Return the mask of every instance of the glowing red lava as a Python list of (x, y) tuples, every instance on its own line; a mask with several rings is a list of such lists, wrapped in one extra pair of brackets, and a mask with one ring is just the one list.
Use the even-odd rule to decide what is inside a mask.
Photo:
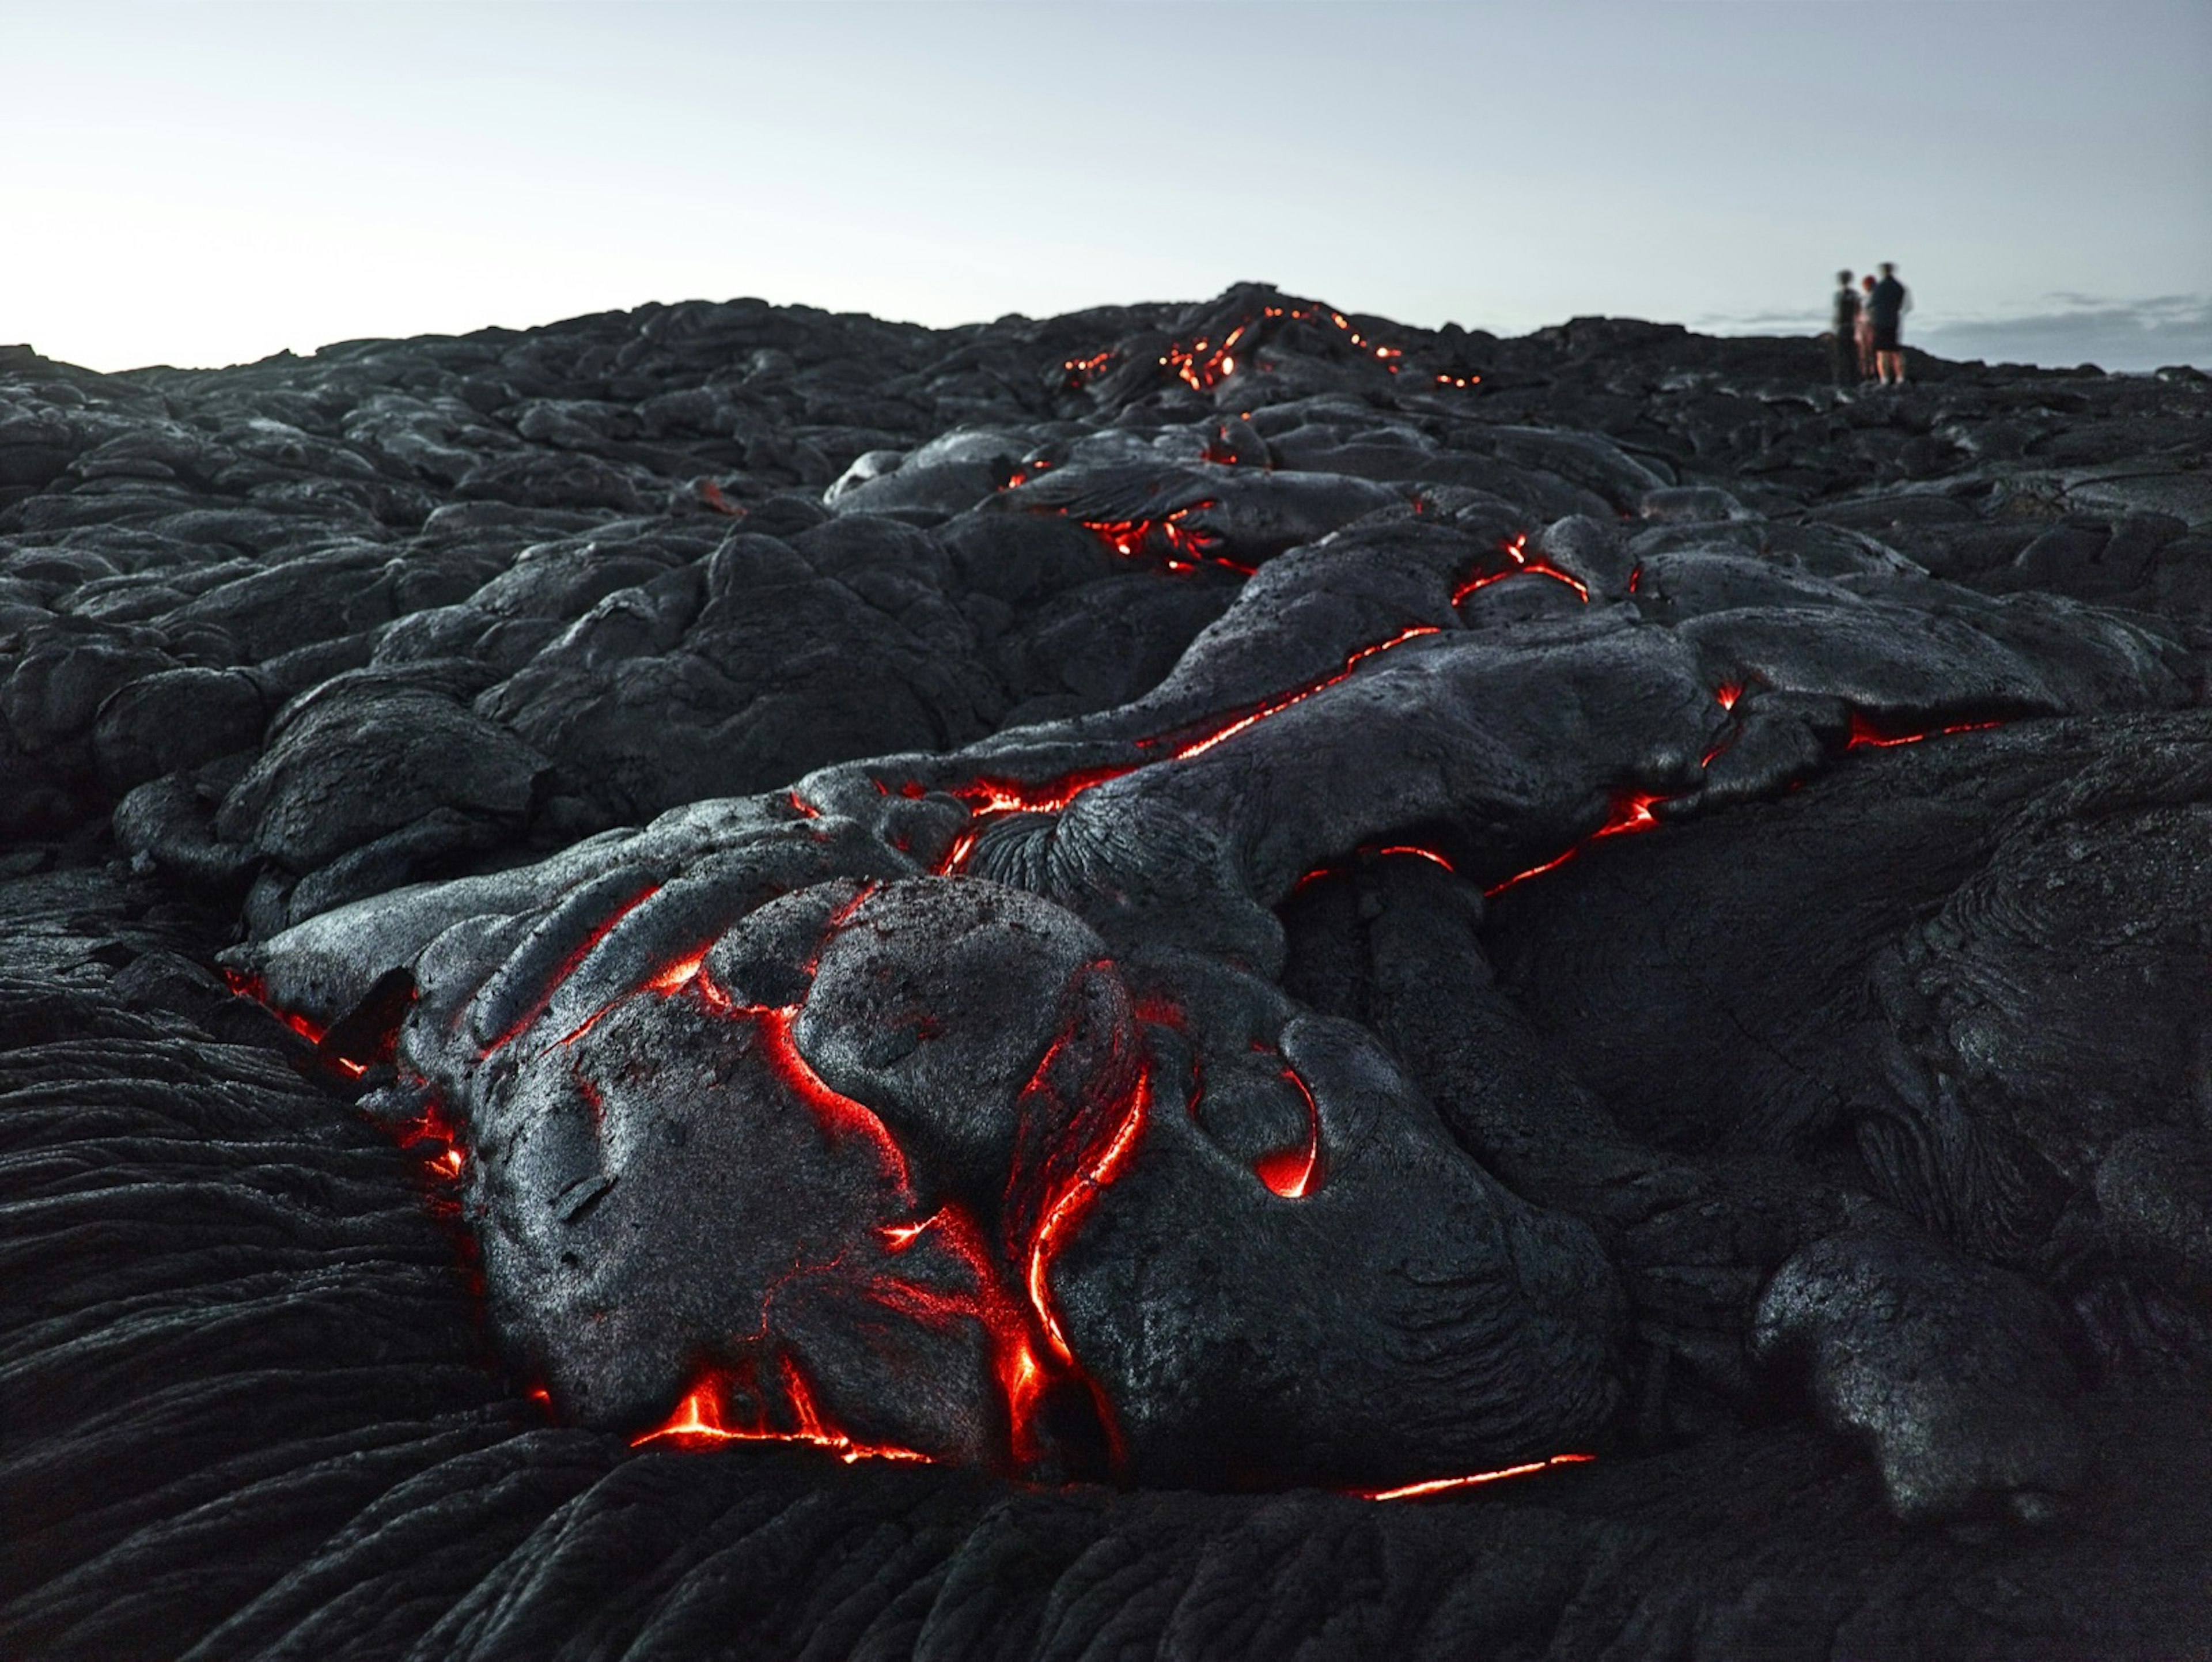
[[(1349, 678), (1362, 663), (1414, 639), (1442, 632), (1437, 625), (1418, 624), (1405, 628), (1391, 637), (1360, 648), (1348, 656), (1342, 669), (1293, 691), (1281, 696), (1206, 734), (1182, 743), (1170, 753), (1177, 759), (1192, 759), (1267, 719)], [(1150, 746), (1166, 742), (1163, 738), (1154, 737), (1139, 740), (1139, 745)]]
[[(1455, 873), (1455, 868), (1445, 856), (1435, 850), (1417, 845), (1392, 845), (1375, 848), (1362, 848), (1355, 852), (1358, 857), (1416, 857), (1428, 861), (1449, 873)], [(1299, 878), (1290, 892), (1295, 894), (1316, 881), (1338, 874), (1343, 868), (1337, 866), (1323, 866), (1310, 870)]]
[[(1176, 341), (1157, 357), (1157, 363), (1197, 392), (1210, 392), (1238, 369), (1237, 347), (1266, 323), (1283, 320), (1324, 323), (1337, 329), (1362, 356), (1374, 358), (1392, 375), (1400, 372), (1404, 356), (1402, 349), (1379, 344), (1365, 338), (1342, 314), (1327, 309), (1267, 306), (1257, 318), (1246, 317), (1218, 342), (1209, 336), (1188, 344)], [(1064, 359), (1061, 367), (1066, 388), (1079, 391), (1107, 373), (1115, 355), (1103, 350), (1089, 357)], [(1466, 387), (1480, 382), (1480, 375), (1435, 375), (1435, 385)]]
[(1522, 533), (1502, 546), (1502, 551), (1512, 563), (1503, 569), (1475, 575), (1462, 581), (1451, 596), (1451, 603), (1455, 608), (1470, 595), (1497, 582), (1523, 574), (1547, 576), (1574, 590), (1584, 605), (1590, 600), (1588, 587), (1583, 581), (1540, 557), (1531, 558), (1526, 552), (1526, 533)]
[(717, 1014), (744, 1019), (755, 1025), (760, 1055), (774, 1075), (805, 1104), (834, 1143), (848, 1136), (868, 1142), (901, 1193), (910, 1192), (910, 1173), (904, 1152), (881, 1118), (864, 1105), (836, 1091), (820, 1079), (798, 1048), (791, 1032), (799, 1008), (737, 1004), (704, 973), (704, 949), (671, 963), (646, 982), (642, 989), (671, 997), (690, 990)]
[(1360, 1498), (1378, 1501), (1389, 1501), (1431, 1495), (1532, 1475), (1564, 1465), (1594, 1462), (1597, 1457), (1590, 1453), (1571, 1452), (1496, 1470), (1418, 1482), (1383, 1489), (1351, 1491)]
[(265, 985), (258, 977), (227, 967), (221, 971), (223, 981), (234, 995), (248, 999), (261, 1006), (309, 1044), (320, 1046), (325, 1030), (301, 1014), (286, 1010), (274, 1004), (267, 995)]
[(1118, 1176), (1143, 1130), (1150, 1105), (1150, 1069), (1140, 1068), (1118, 1122), (1100, 1148), (1075, 1172), (1046, 1204), (1028, 1251), (1026, 1288), (1030, 1303), (1049, 1347), (1064, 1365), (1073, 1366), (1074, 1358), (1053, 1307), (1048, 1282), (1051, 1260), (1079, 1226), (1103, 1191)]
[(1158, 360), (1160, 366), (1172, 368), (1178, 377), (1197, 391), (1207, 392), (1237, 370), (1233, 348), (1249, 326), (1249, 322), (1237, 326), (1217, 346), (1203, 338), (1188, 349), (1180, 344), (1171, 345)]
[(1030, 786), (1013, 780), (980, 779), (950, 792), (969, 807), (971, 819), (936, 869), (939, 876), (963, 873), (982, 829), (997, 819), (1023, 813), (1059, 813), (1088, 789), (1134, 770), (1134, 764), (1115, 764), (1076, 772), (1042, 785)]
[(1859, 711), (1851, 712), (1849, 737), (1844, 748), (1848, 750), (1867, 747), (1892, 747), (1918, 743), (1931, 738), (1997, 728), (2004, 723), (1993, 720), (1958, 723), (1926, 730), (1905, 733), (1885, 733)]
[[(1039, 1360), (1028, 1314), (1005, 1287), (974, 1218), (950, 1202), (925, 1218), (898, 1220), (877, 1226), (877, 1240), (894, 1257), (912, 1250), (926, 1237), (936, 1241), (964, 1267), (972, 1286), (951, 1291), (882, 1274), (864, 1279), (865, 1292), (886, 1308), (923, 1322), (970, 1319), (981, 1328), (1007, 1410), (1011, 1454), (1018, 1465), (1035, 1459), (1042, 1448), (1036, 1415), (1054, 1377)], [(902, 1202), (910, 1203), (913, 1191), (907, 1157), (890, 1130), (873, 1111), (826, 1085), (799, 1051), (791, 1032), (798, 1008), (740, 1005), (712, 983), (698, 952), (666, 966), (645, 985), (662, 995), (696, 995), (717, 1014), (753, 1022), (769, 1069), (804, 1101), (833, 1141), (855, 1135), (870, 1144)], [(1061, 1367), (1103, 1398), (1076, 1364), (1045, 1302), (1050, 1259), (1079, 1227), (1084, 1213), (1123, 1165), (1141, 1122), (1144, 1105), (1141, 1074), (1137, 1094), (1101, 1150), (1087, 1160), (1049, 1203), (1027, 1252), (1027, 1269), (1038, 1330), (1048, 1339)], [(785, 1432), (761, 1425), (726, 1434), (815, 1442), (842, 1452), (851, 1440), (823, 1428), (801, 1379), (793, 1386), (787, 1380), (800, 1428)], [(714, 1435), (726, 1429), (719, 1420), (701, 1425), (702, 1404), (688, 1397), (668, 1425), (650, 1434)], [(833, 930), (865, 899), (865, 890), (830, 921)], [(887, 1458), (923, 1458), (863, 1446), (858, 1454)]]
[(1116, 355), (1113, 350), (1103, 350), (1086, 358), (1064, 360), (1062, 368), (1066, 377), (1065, 384), (1070, 390), (1079, 390), (1105, 374)]
[(459, 1179), (465, 1166), (465, 1154), (459, 1135), (435, 1104), (429, 1104), (420, 1116), (400, 1128), (394, 1139), (402, 1149), (424, 1149), (422, 1156), (432, 1172), (446, 1179)]
[(1257, 569), (1218, 552), (1220, 539), (1192, 528), (1186, 523), (1188, 514), (1218, 505), (1214, 499), (1206, 499), (1184, 506), (1163, 517), (1117, 521), (1079, 521), (1121, 557), (1136, 558), (1144, 554), (1155, 538), (1164, 543), (1169, 551), (1162, 558), (1167, 569), (1176, 572), (1190, 572), (1202, 563), (1212, 563), (1249, 578)]
[(1253, 1170), (1264, 1185), (1280, 1198), (1301, 1200), (1317, 1189), (1322, 1153), (1321, 1128), (1317, 1105), (1308, 1085), (1286, 1062), (1281, 1070), (1282, 1076), (1294, 1087), (1304, 1102), (1309, 1126), (1304, 1142), (1264, 1154), (1253, 1163)]
[(660, 885), (655, 882), (636, 893), (601, 922), (568, 953), (542, 989), (506, 1030), (484, 1048), (483, 1056), (488, 1057), (526, 1031), (544, 1010), (556, 992), (591, 953), (609, 935), (623, 918), (659, 892)]
[(683, 1445), (742, 1440), (767, 1440), (805, 1443), (824, 1449), (848, 1464), (871, 1458), (926, 1463), (929, 1457), (900, 1446), (860, 1442), (824, 1417), (803, 1373), (790, 1356), (780, 1358), (780, 1371), (793, 1427), (787, 1430), (768, 1426), (766, 1409), (757, 1426), (732, 1425), (725, 1415), (726, 1383), (710, 1374), (684, 1397), (666, 1422), (632, 1440), (634, 1448), (663, 1438)]
[[(1059, 813), (1087, 790), (1135, 770), (1136, 764), (1113, 764), (1073, 773), (1041, 785), (987, 778), (953, 788), (951, 793), (969, 806), (972, 818), (935, 869), (940, 876), (963, 873), (983, 829), (994, 820), (1019, 813)], [(1350, 654), (1341, 669), (1231, 719), (1218, 728), (1180, 741), (1169, 753), (1176, 760), (1194, 758), (1349, 677), (1364, 662), (1414, 639), (1442, 632), (1436, 625), (1417, 624)], [(1166, 735), (1152, 735), (1136, 741), (1141, 748), (1155, 748), (1174, 742)], [(923, 794), (920, 786), (902, 786), (902, 794)], [(878, 792), (890, 794), (890, 786), (877, 781)]]
[(1616, 800), (1607, 820), (1589, 836), (1547, 861), (1529, 868), (1485, 890), (1486, 898), (1494, 897), (1522, 883), (1563, 866), (1591, 843), (1607, 837), (1635, 833), (1655, 829), (1662, 823), (1650, 810), (1671, 799), (1659, 794), (1632, 793)]
[[(908, 1251), (923, 1234), (932, 1233), (964, 1265), (974, 1279), (974, 1291), (964, 1294), (925, 1294), (916, 1313), (958, 1316), (975, 1320), (984, 1330), (991, 1352), (993, 1369), (1007, 1406), (1012, 1457), (1018, 1466), (1035, 1459), (1042, 1448), (1036, 1425), (1039, 1406), (1052, 1379), (1037, 1359), (1025, 1313), (1003, 1287), (974, 1220), (959, 1206), (949, 1203), (921, 1221), (882, 1226), (878, 1233), (893, 1255)], [(905, 1282), (889, 1283), (904, 1294), (923, 1293)]]

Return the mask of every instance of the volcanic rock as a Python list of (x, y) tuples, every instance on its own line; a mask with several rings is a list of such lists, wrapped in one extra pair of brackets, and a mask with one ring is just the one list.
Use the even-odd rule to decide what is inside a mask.
[(1821, 344), (1584, 318), (1521, 338), (1410, 328), (1246, 284), (1212, 300), (934, 330), (750, 301), (659, 306), (460, 338), (357, 341), (229, 369), (99, 374), (0, 348), (0, 1650), (51, 1658), (1285, 1655), (2160, 1658), (2197, 1653), (2211, 1625), (2211, 872), (2212, 381), (1910, 360), (1907, 387), (1833, 389)]

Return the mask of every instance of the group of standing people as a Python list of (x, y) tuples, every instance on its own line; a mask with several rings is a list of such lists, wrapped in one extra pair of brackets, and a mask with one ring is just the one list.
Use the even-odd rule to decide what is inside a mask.
[(1904, 358), (1899, 338), (1902, 316), (1911, 304), (1907, 289), (1896, 278), (1894, 263), (1882, 262), (1879, 279), (1869, 273), (1856, 289), (1850, 271), (1839, 271), (1834, 309), (1832, 343), (1835, 384), (1846, 387), (1877, 379), (1884, 386), (1905, 384)]

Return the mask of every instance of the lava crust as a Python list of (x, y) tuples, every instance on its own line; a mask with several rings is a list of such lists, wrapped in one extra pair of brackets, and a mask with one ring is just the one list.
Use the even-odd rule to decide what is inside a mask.
[(647, 307), (529, 331), (347, 344), (229, 370), (98, 375), (0, 348), (0, 1194), (9, 1266), (0, 1390), (0, 1649), (54, 1658), (871, 1656), (2177, 1657), (2212, 1632), (2212, 381), (1911, 361), (1909, 390), (1833, 392), (1820, 346), (1588, 318), (1522, 339), (1411, 329), (1248, 284), (1212, 301), (933, 331), (748, 301)]

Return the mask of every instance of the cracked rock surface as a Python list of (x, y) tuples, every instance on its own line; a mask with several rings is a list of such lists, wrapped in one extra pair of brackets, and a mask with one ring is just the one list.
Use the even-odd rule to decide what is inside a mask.
[(1589, 318), (1518, 339), (1407, 328), (1248, 284), (1213, 300), (933, 331), (751, 301), (671, 306), (453, 338), (358, 342), (231, 369), (99, 375), (0, 347), (0, 1645), (26, 1657), (2178, 1657), (2212, 1633), (2212, 380), (2190, 369), (2125, 377), (1911, 359), (1907, 389), (1835, 392), (1822, 346)]

